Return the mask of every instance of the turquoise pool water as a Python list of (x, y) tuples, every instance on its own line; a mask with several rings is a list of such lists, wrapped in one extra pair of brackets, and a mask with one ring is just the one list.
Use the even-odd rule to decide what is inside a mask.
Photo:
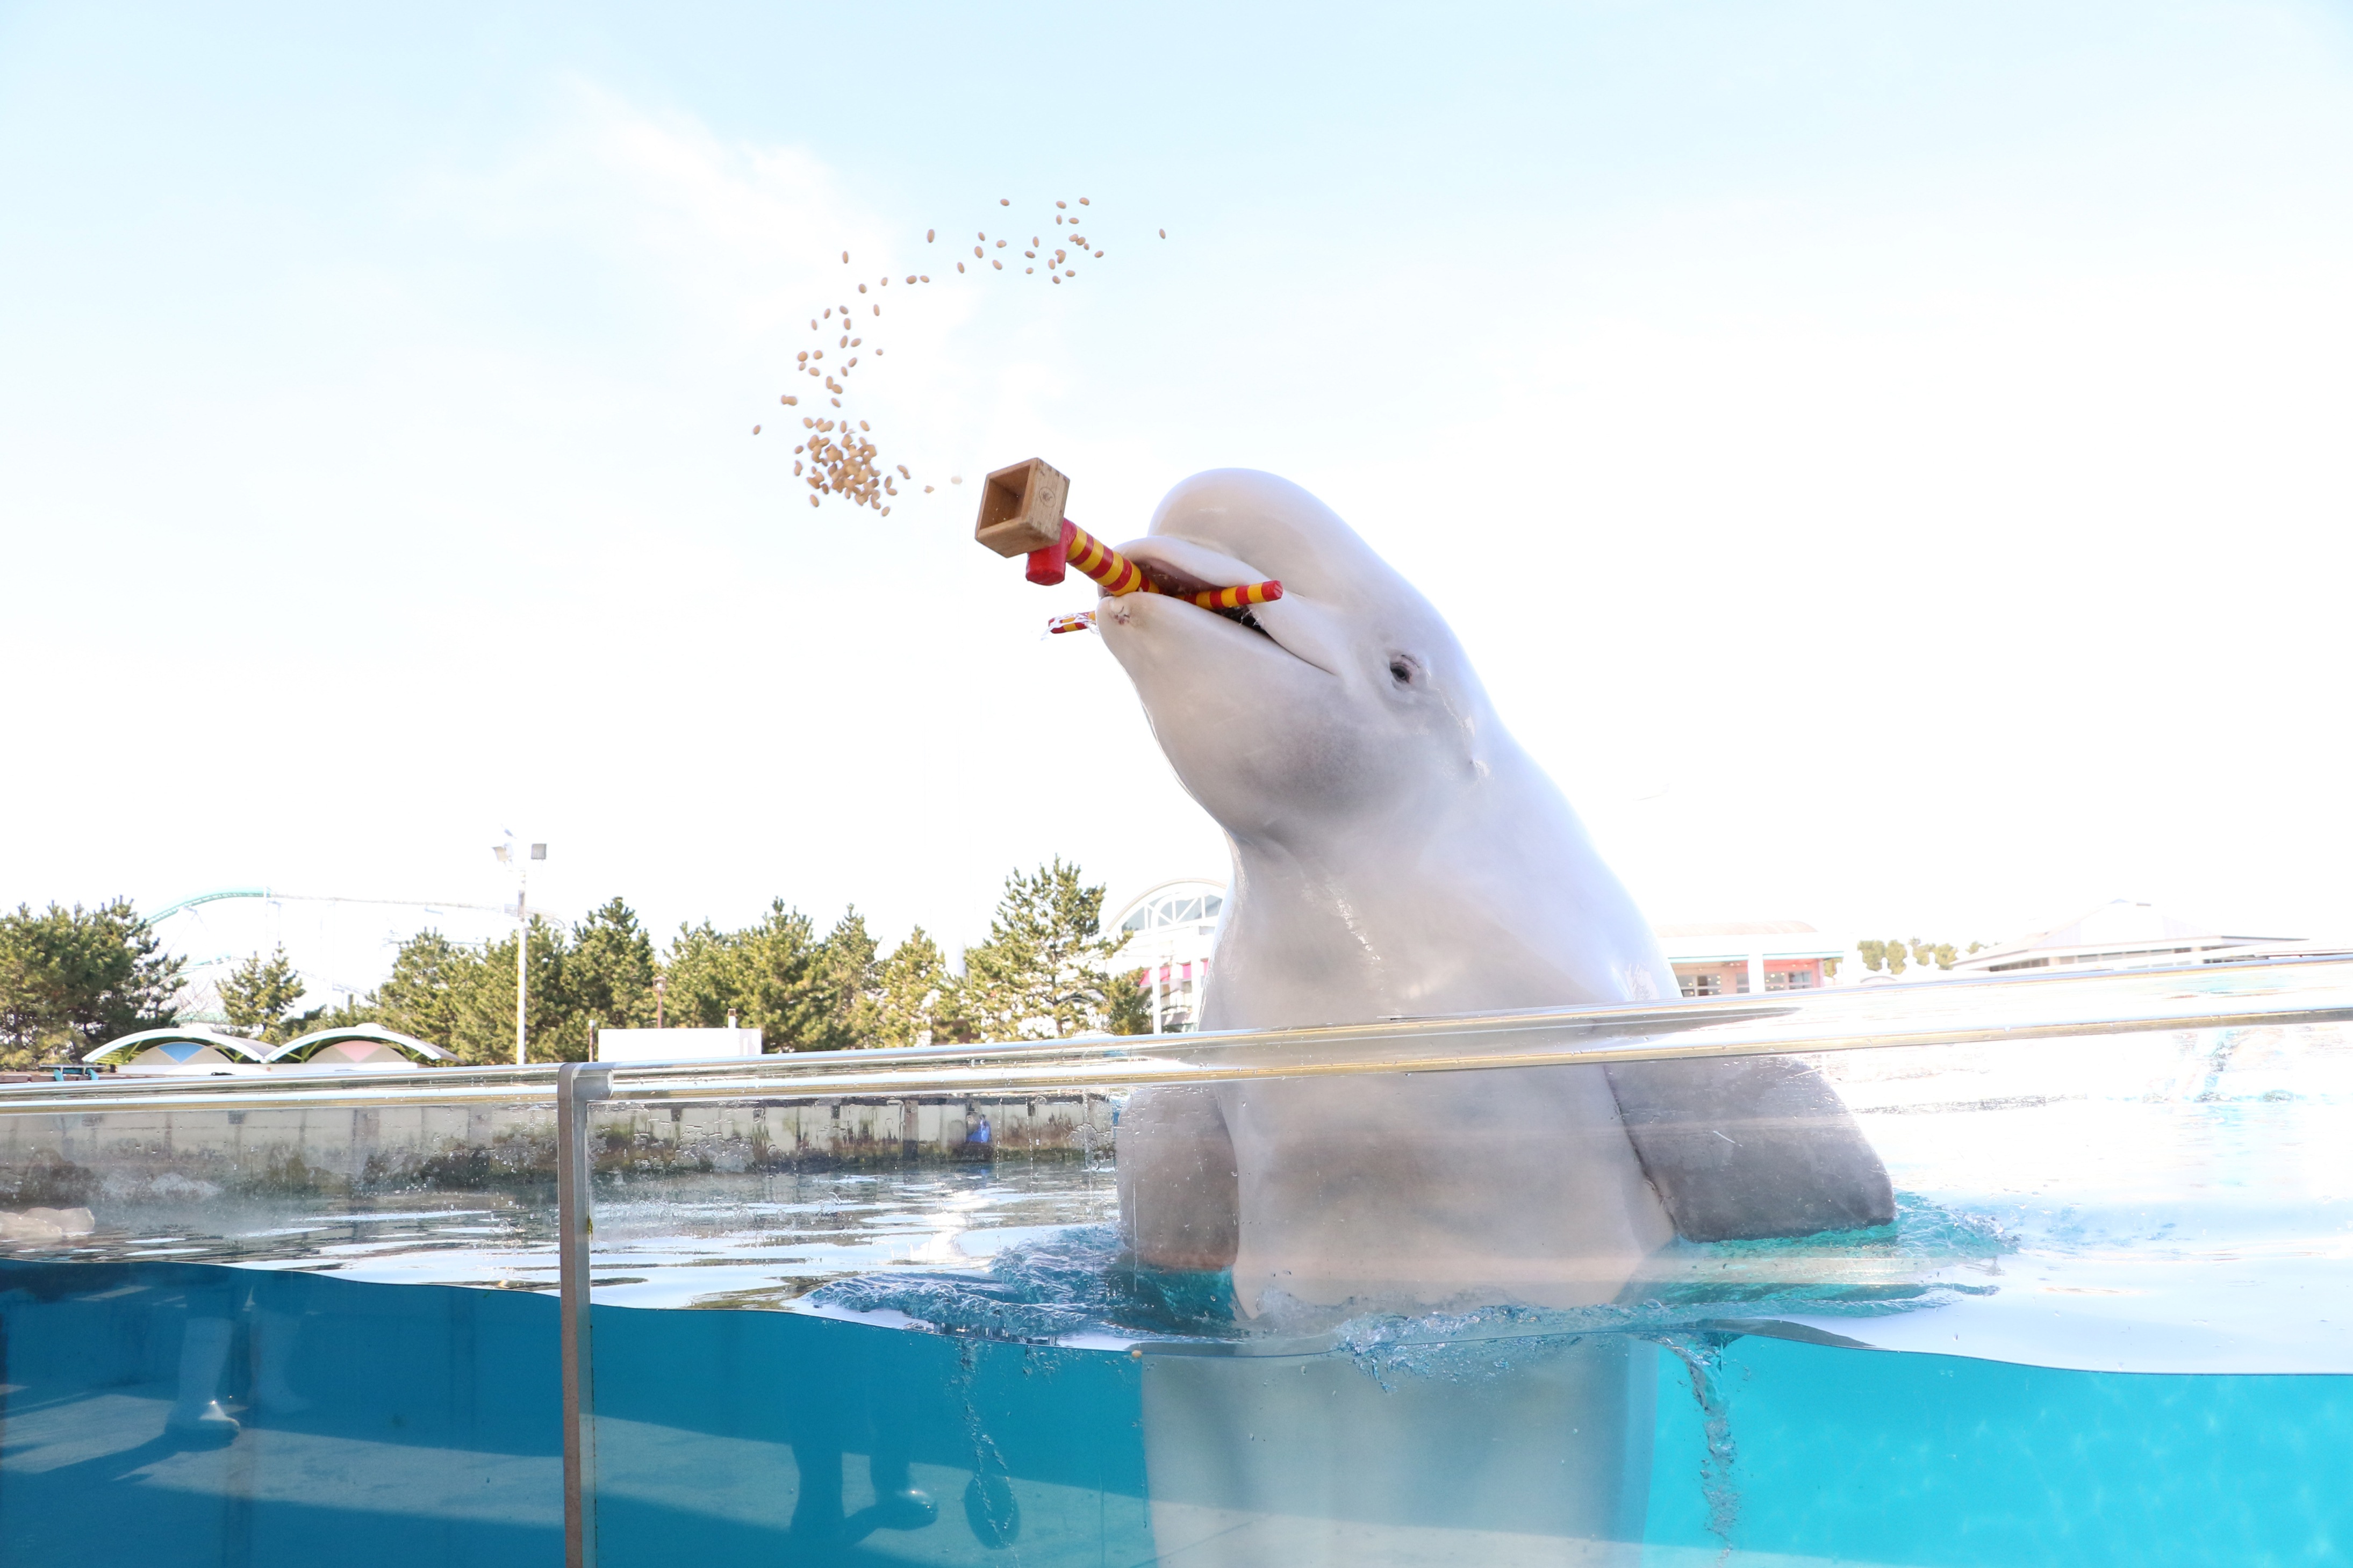
[[(554, 1563), (562, 1559), (554, 1301), (533, 1291), (346, 1280), (303, 1272), (153, 1261), (126, 1264), (0, 1262), (5, 1400), (0, 1417), (0, 1531), (12, 1561), (54, 1564)], [(1641, 1532), (1650, 1563), (1797, 1560), (1909, 1564), (2335, 1563), (2353, 1552), (2353, 1378), (2339, 1375), (2113, 1373), (1849, 1348), (1727, 1331), (1620, 1331), (1615, 1338), (1656, 1388)], [(599, 1308), (596, 1310), (599, 1559), (609, 1565), (688, 1562), (1144, 1563), (1155, 1551), (1144, 1401), (1157, 1352), (880, 1326), (807, 1311)], [(1354, 1380), (1363, 1396), (1479, 1417), (1482, 1404), (1577, 1338), (1490, 1323), (1480, 1339), (1458, 1318), (1418, 1340), (1377, 1331), (1301, 1352), (1250, 1358), (1250, 1375)], [(213, 1391), (237, 1428), (174, 1432), (192, 1343), (207, 1320), (231, 1328)], [(1490, 1505), (1476, 1521), (1450, 1517), (1445, 1501), (1401, 1495), (1373, 1524), (1430, 1542), (1473, 1525), (1531, 1543)]]
[[(554, 1301), (532, 1294), (477, 1289), (366, 1283), (201, 1263), (0, 1263), (0, 1536), (11, 1563), (54, 1564), (483, 1564), (562, 1562), (559, 1394)], [(195, 1375), (237, 1426), (174, 1431), (185, 1360), (221, 1349), (214, 1372)], [(284, 1398), (269, 1409), (258, 1375), (270, 1353), (280, 1354)]]
[[(1903, 1196), (1895, 1226), (1798, 1241), (1671, 1247), (1617, 1304), (1567, 1313), (1493, 1309), (1408, 1318), (1321, 1312), (1274, 1300), (1241, 1323), (1221, 1276), (1149, 1276), (1120, 1254), (1113, 1173), (1100, 1156), (837, 1171), (607, 1169), (595, 1177), (595, 1522), (605, 1568), (682, 1563), (1143, 1564), (1257, 1563), (1913, 1564), (2353, 1563), (2353, 1330), (2342, 1284), (2353, 1247), (2353, 1146), (2341, 1134), (2353, 1050), (2294, 1061), (2240, 1041), (2221, 1075), (2220, 1045), (2187, 1037), (2152, 1077), (2123, 1057), (1963, 1063), (1930, 1100), (1905, 1063), (1849, 1077)], [(0, 1244), (0, 1556), (45, 1565), (554, 1564), (562, 1560), (561, 1425), (551, 1194), (532, 1163), (474, 1188), (346, 1183), (242, 1184), (153, 1132), (76, 1190), (97, 1230), (59, 1242)], [(1562, 1521), (1607, 1516), (1621, 1550), (1587, 1551)]]

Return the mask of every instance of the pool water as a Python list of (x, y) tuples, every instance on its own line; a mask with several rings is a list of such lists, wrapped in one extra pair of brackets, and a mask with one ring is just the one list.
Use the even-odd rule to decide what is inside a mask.
[[(2341, 1285), (2353, 1253), (2353, 1142), (2343, 1136), (2353, 1047), (2332, 1034), (2295, 1046), (2221, 1035), (2126, 1046), (1981, 1052), (1927, 1077), (1920, 1057), (1846, 1065), (1841, 1088), (1896, 1178), (1894, 1225), (1798, 1240), (1671, 1247), (1610, 1306), (1355, 1316), (1270, 1299), (1242, 1318), (1224, 1276), (1148, 1273), (1119, 1247), (1115, 1181), (1099, 1152), (887, 1169), (601, 1169), (595, 1180), (592, 1511), (598, 1563), (1169, 1564), (1316, 1563), (2169, 1564), (2353, 1563), (2353, 1317)], [(269, 1187), (145, 1132), (136, 1154), (79, 1189), (98, 1232), (49, 1243), (0, 1243), (0, 1552), (52, 1566), (554, 1564), (563, 1561), (561, 1404), (552, 1195), (532, 1168), (505, 1184)]]
[[(524, 1291), (368, 1283), (209, 1263), (0, 1263), (0, 1539), (12, 1563), (80, 1564), (514, 1563), (562, 1562), (560, 1392), (554, 1300)], [(185, 1386), (217, 1401), (219, 1420), (175, 1431), (172, 1418)]]
[[(2345, 1561), (2353, 1539), (2353, 1378), (2338, 1375), (2104, 1373), (1804, 1342), (1763, 1334), (1632, 1328), (1576, 1336), (1451, 1319), (1418, 1341), (1369, 1332), (1229, 1362), (1236, 1376), (1335, 1383), (1364, 1408), (1446, 1409), (1472, 1419), (1527, 1369), (1596, 1342), (1634, 1359), (1654, 1387), (1638, 1560), (1883, 1563), (2321, 1563)], [(213, 1264), (0, 1262), (5, 1400), (0, 1417), (0, 1532), (13, 1561), (50, 1564), (554, 1563), (562, 1560), (555, 1301), (534, 1291), (364, 1281)], [(1024, 1342), (1012, 1332), (930, 1331), (829, 1315), (822, 1303), (801, 1311), (599, 1307), (595, 1313), (598, 1558), (607, 1564), (691, 1562), (1146, 1563), (1156, 1550), (1145, 1427), (1146, 1379), (1214, 1342), (1143, 1339), (1126, 1347)], [(1441, 1495), (1408, 1487), (1346, 1521), (1419, 1561), (1586, 1561), (1484, 1504), (1467, 1521)], [(174, 1431), (191, 1358), (225, 1341), (212, 1390), (234, 1427)], [(1293, 1453), (1314, 1438), (1312, 1423), (1256, 1436)], [(1167, 1560), (1219, 1561), (1212, 1541)]]

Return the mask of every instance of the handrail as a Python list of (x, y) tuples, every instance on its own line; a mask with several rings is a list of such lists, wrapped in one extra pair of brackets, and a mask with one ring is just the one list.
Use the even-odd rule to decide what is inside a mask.
[[(900, 1095), (1005, 1095), (1164, 1083), (1713, 1058), (2059, 1038), (2174, 1030), (2353, 1022), (2353, 959), (2284, 960), (2077, 975), (2010, 977), (1669, 1004), (1640, 1003), (1272, 1030), (1054, 1040), (1010, 1045), (950, 1045), (780, 1055), (719, 1063), (613, 1064), (612, 1099), (623, 1100), (804, 1100)], [(435, 1068), (385, 1080), (341, 1072), (276, 1072), (267, 1077), (10, 1086), (0, 1089), (0, 1115), (127, 1110), (352, 1108), (448, 1104), (555, 1103), (557, 1068)]]

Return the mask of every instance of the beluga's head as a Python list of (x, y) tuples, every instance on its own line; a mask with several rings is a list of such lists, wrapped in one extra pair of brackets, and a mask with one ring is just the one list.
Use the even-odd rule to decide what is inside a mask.
[(1188, 791), (1236, 840), (1305, 849), (1327, 833), (1390, 826), (1409, 834), (1416, 819), (1438, 818), (1484, 782), (1499, 753), (1512, 751), (1453, 633), (1428, 602), (1328, 508), (1299, 486), (1263, 472), (1224, 468), (1180, 482), (1162, 502), (1145, 538), (1118, 547), (1161, 584), (1185, 590), (1280, 579), (1282, 598), (1240, 613), (1206, 610), (1171, 594), (1134, 593), (1101, 603), (1096, 626), (1135, 686), (1158, 741)]

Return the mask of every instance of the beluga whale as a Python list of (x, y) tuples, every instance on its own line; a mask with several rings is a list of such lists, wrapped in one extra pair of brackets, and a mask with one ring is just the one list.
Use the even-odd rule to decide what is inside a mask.
[[(1646, 921), (1554, 783), (1504, 728), (1457, 638), (1434, 606), (1330, 509), (1301, 487), (1264, 472), (1227, 468), (1186, 479), (1163, 500), (1145, 537), (1118, 546), (1163, 591), (1103, 597), (1094, 620), (1183, 786), (1225, 832), (1232, 864), (1202, 1028), (1263, 1029), (1677, 998), (1676, 981)], [(1123, 1113), (1117, 1148), (1123, 1229), (1141, 1265), (1229, 1271), (1242, 1317), (1294, 1330), (1371, 1312), (1407, 1315), (1482, 1305), (1574, 1310), (1620, 1301), (1672, 1241), (1792, 1236), (1887, 1222), (1894, 1210), (1886, 1172), (1828, 1082), (1793, 1058), (1245, 1080), (1137, 1092)], [(1640, 1532), (1654, 1376), (1651, 1349), (1605, 1334), (1523, 1356), (1521, 1373), (1479, 1390), (1450, 1384), (1383, 1391), (1345, 1365), (1276, 1378), (1250, 1359), (1162, 1358), (1147, 1364), (1145, 1428), (1161, 1551), (1227, 1563), (1359, 1560), (1551, 1561), (1562, 1536), (1620, 1543)], [(1237, 613), (1200, 608), (1191, 594), (1279, 578), (1282, 597)]]
[[(1296, 484), (1257, 471), (1219, 469), (1181, 482), (1124, 554), (1181, 585), (1281, 579), (1285, 595), (1238, 616), (1206, 612), (1173, 593), (1104, 599), (1096, 626), (1134, 685), (1155, 735), (1184, 786), (1225, 831), (1233, 866), (1202, 1027), (1258, 1029), (1674, 998), (1677, 984), (1650, 927), (1556, 784), (1505, 731), (1458, 640), (1434, 607), (1330, 510)], [(1123, 1202), (1138, 1257), (1171, 1267), (1229, 1267), (1245, 1314), (1278, 1295), (1304, 1302), (1438, 1306), (1465, 1298), (1572, 1306), (1610, 1300), (1665, 1241), (1801, 1235), (1890, 1220), (1894, 1206), (1885, 1171), (1828, 1084), (1801, 1063), (1764, 1060), (1522, 1069), (1415, 1078), (1300, 1080), (1139, 1096), (1123, 1122)]]

